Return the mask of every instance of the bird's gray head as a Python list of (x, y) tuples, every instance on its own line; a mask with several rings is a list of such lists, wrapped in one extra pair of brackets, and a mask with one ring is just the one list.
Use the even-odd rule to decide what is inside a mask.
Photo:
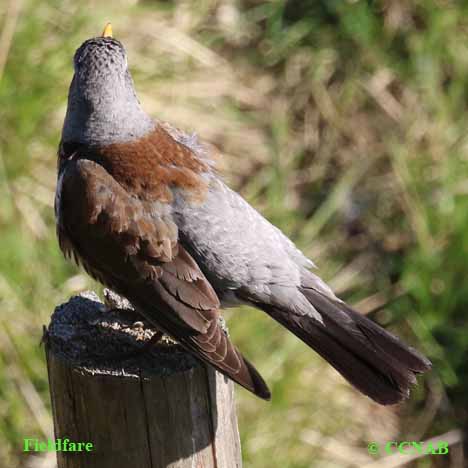
[(62, 135), (62, 139), (67, 142), (71, 141), (80, 143), (101, 145), (126, 141), (130, 141), (144, 135), (153, 128), (154, 124), (141, 108), (134, 89), (134, 84), (128, 69), (126, 51), (120, 42), (106, 34), (107, 26), (103, 36), (89, 39), (82, 44), (77, 50), (74, 57), (74, 74), (69, 92), (67, 113), (65, 119)]
[(75, 53), (73, 63), (74, 61), (75, 78), (84, 91), (88, 91), (88, 88), (95, 89), (100, 87), (106, 90), (106, 85), (109, 80), (132, 88), (133, 84), (127, 66), (127, 57), (126, 52), (122, 44), (117, 40), (111, 37), (99, 37), (89, 39), (80, 46)]

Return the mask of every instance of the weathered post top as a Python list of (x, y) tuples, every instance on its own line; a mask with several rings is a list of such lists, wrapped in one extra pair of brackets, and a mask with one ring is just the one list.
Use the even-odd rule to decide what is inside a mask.
[[(207, 367), (165, 336), (158, 345), (144, 349), (156, 331), (136, 314), (129, 304), (107, 290), (106, 295), (108, 306), (104, 305), (94, 293), (85, 293), (58, 307), (53, 315), (45, 337), (49, 379), (54, 422), (58, 467), (110, 467), (173, 468), (198, 467), (236, 468), (241, 466), (240, 446), (232, 383), (211, 368)], [(64, 448), (82, 448), (74, 452)]]

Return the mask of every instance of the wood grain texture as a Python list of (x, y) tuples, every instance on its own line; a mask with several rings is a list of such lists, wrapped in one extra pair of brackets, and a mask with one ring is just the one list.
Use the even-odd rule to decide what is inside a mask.
[(72, 441), (93, 443), (93, 452), (58, 452), (58, 468), (106, 467), (177, 468), (236, 468), (242, 466), (234, 398), (233, 383), (210, 367), (206, 367), (176, 344), (165, 341), (153, 351), (130, 357), (131, 352), (140, 349), (154, 332), (146, 324), (135, 326), (134, 312), (109, 312), (92, 296), (74, 298), (57, 309), (52, 318), (46, 337), (46, 352), (56, 439), (66, 437)]

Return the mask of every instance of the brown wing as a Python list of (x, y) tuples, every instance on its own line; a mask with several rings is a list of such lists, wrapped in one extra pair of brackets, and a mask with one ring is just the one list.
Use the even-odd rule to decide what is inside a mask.
[(58, 189), (57, 224), (60, 245), (67, 256), (73, 254), (92, 276), (129, 299), (149, 321), (173, 337), (189, 350), (244, 387), (261, 397), (269, 399), (270, 393), (262, 378), (249, 362), (237, 351), (219, 325), (219, 301), (215, 292), (193, 259), (177, 241), (177, 227), (172, 220), (169, 205), (158, 202), (143, 201), (131, 195), (100, 165), (89, 160), (72, 158), (63, 165)]

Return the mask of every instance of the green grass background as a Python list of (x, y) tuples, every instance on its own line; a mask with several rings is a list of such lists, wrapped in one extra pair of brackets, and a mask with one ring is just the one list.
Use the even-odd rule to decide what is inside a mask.
[[(410, 402), (397, 408), (382, 408), (359, 395), (311, 351), (258, 311), (243, 309), (226, 313), (234, 340), (256, 364), (272, 387), (274, 401), (265, 404), (238, 388), (239, 420), (245, 466), (294, 468), (366, 466), (378, 460), (365, 450), (369, 440), (422, 440), (467, 426), (468, 388), (467, 329), (468, 279), (468, 7), (466, 3), (446, 0), (315, 1), (311, 0), (79, 1), (3, 0), (0, 4), (0, 466), (53, 466), (53, 456), (27, 457), (21, 452), (23, 437), (47, 438), (52, 432), (45, 362), (38, 340), (55, 306), (80, 290), (96, 287), (84, 274), (63, 259), (55, 239), (53, 210), (56, 152), (65, 110), (74, 50), (88, 37), (99, 35), (106, 21), (112, 21), (115, 35), (125, 44), (140, 99), (148, 112), (213, 142), (225, 156), (221, 166), (228, 182), (292, 238), (318, 264), (321, 274), (343, 298), (366, 312), (381, 308), (370, 315), (430, 356), (435, 368), (414, 391)], [(464, 466), (462, 448), (455, 443), (448, 456), (420, 457), (412, 466)]]

